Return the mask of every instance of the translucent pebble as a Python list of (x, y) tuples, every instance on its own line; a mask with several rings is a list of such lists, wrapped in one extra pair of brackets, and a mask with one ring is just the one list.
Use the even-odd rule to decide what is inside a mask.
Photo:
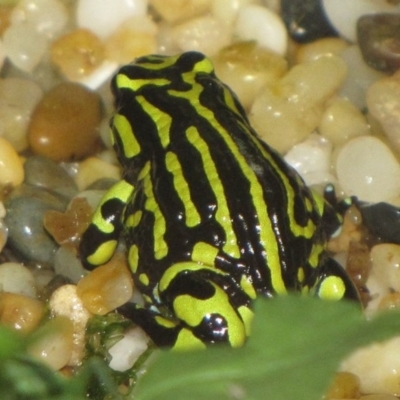
[(37, 31), (35, 26), (29, 23), (16, 23), (18, 24), (11, 25), (4, 33), (3, 37), (4, 51), (9, 60), (18, 68), (26, 72), (31, 72), (39, 63), (42, 59), (47, 49), (48, 43), (45, 36)]
[(48, 321), (36, 331), (38, 339), (28, 346), (27, 353), (49, 366), (54, 370), (58, 370), (66, 366), (71, 358), (73, 346), (73, 324), (67, 317), (59, 316)]
[(13, 9), (12, 5), (6, 5), (2, 4), (1, 6), (0, 4), (0, 36), (2, 36), (5, 30), (9, 27), (10, 23), (11, 14)]
[(84, 355), (85, 339), (85, 328), (88, 320), (92, 315), (84, 306), (77, 294), (75, 285), (63, 285), (54, 291), (49, 300), (49, 307), (54, 316), (64, 316), (73, 322), (73, 344), (72, 355), (67, 365), (73, 366), (77, 366), (81, 364)]
[(346, 39), (352, 42), (356, 42), (357, 38), (356, 31), (356, 23), (359, 17), (366, 14), (398, 12), (400, 11), (397, 5), (390, 5), (390, 2), (385, 0), (354, 0), (346, 2), (344, 7), (343, 1), (333, 0), (322, 0), (322, 3), (327, 16), (331, 23), (340, 34), (342, 36)]
[(340, 93), (341, 97), (346, 97), (361, 110), (366, 106), (365, 102), (366, 92), (370, 85), (384, 76), (384, 74), (368, 66), (364, 61), (358, 46), (354, 45), (345, 49), (339, 56), (346, 62), (348, 70), (347, 78), (343, 84)]
[(69, 80), (76, 81), (90, 74), (100, 66), (104, 59), (104, 47), (100, 38), (87, 29), (77, 29), (60, 37), (51, 44), (51, 60)]
[(242, 104), (245, 108), (249, 108), (253, 102), (258, 92), (267, 84), (274, 83), (286, 73), (288, 68), (286, 60), (281, 56), (265, 48), (259, 46), (254, 42), (238, 42), (223, 49), (212, 59), (217, 76), (233, 90), (239, 98)]
[(379, 80), (370, 86), (367, 92), (366, 102), (370, 113), (380, 124), (384, 132), (394, 147), (398, 154), (400, 154), (400, 73), (397, 73), (391, 77), (387, 77)]
[(329, 38), (324, 38), (299, 46), (296, 52), (296, 63), (299, 63), (313, 60), (323, 56), (340, 55), (349, 45), (346, 41), (340, 38), (334, 37), (327, 37)]
[(22, 161), (18, 154), (10, 142), (0, 136), (0, 185), (10, 184), (14, 186), (21, 184), (24, 178), (24, 173)]
[(76, 81), (91, 90), (95, 90), (99, 89), (102, 85), (114, 75), (118, 67), (118, 63), (113, 61), (105, 60), (101, 65), (88, 75), (81, 78)]
[(129, 301), (132, 296), (133, 290), (133, 284), (132, 275), (124, 259), (120, 256), (116, 256), (106, 264), (99, 266), (78, 282), (77, 289), (77, 293), (80, 298), (87, 309), (94, 314), (100, 315), (104, 315)]
[(185, 51), (196, 50), (204, 53), (209, 56), (216, 54), (219, 50), (229, 44), (231, 37), (231, 30), (214, 17), (208, 15), (196, 18), (174, 26), (171, 30), (172, 41), (180, 51)]
[[(211, 13), (223, 23), (229, 25), (233, 24), (237, 16), (239, 10), (242, 6), (254, 3), (260, 3), (256, 0), (234, 0), (236, 1), (228, 0), (213, 0), (211, 3)], [(164, 0), (159, 0), (157, 1), (161, 2)]]
[(360, 110), (347, 99), (338, 97), (327, 106), (318, 125), (318, 129), (319, 133), (329, 140), (335, 145), (342, 143), (356, 136), (365, 135), (370, 133), (370, 127), (365, 117)]
[(28, 145), (27, 132), (30, 119), (33, 110), (43, 95), (43, 92), (39, 85), (32, 81), (27, 79), (13, 78), (7, 78), (5, 79), (0, 79), (0, 135), (9, 141), (16, 151), (20, 152), (26, 149)]
[(292, 147), (284, 157), (287, 162), (298, 171), (308, 185), (323, 183), (328, 181), (333, 182), (328, 178), (332, 178), (330, 174), (330, 159), (332, 147), (329, 141), (317, 134), (311, 134), (306, 140)]
[(31, 332), (38, 327), (45, 313), (45, 306), (43, 302), (25, 295), (7, 292), (0, 292), (0, 323), (13, 329), (25, 333)]
[(352, 399), (357, 399), (360, 394), (360, 385), (359, 378), (355, 375), (351, 373), (347, 372), (338, 372), (336, 375), (327, 392), (324, 396), (324, 400)]
[[(341, 363), (340, 370), (352, 373), (359, 377), (360, 381), (360, 391), (363, 393), (381, 393), (381, 397), (384, 394), (396, 394), (400, 392), (400, 359), (398, 355), (400, 352), (400, 337), (396, 337), (388, 341), (382, 343), (378, 343), (355, 351), (355, 352)], [(373, 396), (371, 400), (386, 400), (386, 398), (380, 399), (374, 399)]]
[(8, 229), (6, 225), (2, 219), (0, 219), (0, 254), (3, 249), (7, 241), (8, 237)]
[(148, 17), (133, 17), (126, 21), (106, 39), (105, 46), (106, 58), (110, 60), (118, 62), (120, 64), (124, 64), (132, 62), (137, 57), (148, 54), (152, 54), (156, 52), (157, 46), (156, 35), (158, 30), (156, 24)]
[(78, 258), (76, 252), (71, 249), (65, 246), (61, 246), (57, 251), (54, 257), (54, 269), (55, 273), (66, 277), (70, 279), (72, 283), (77, 283), (87, 272), (82, 266), (81, 262)]
[(389, 147), (376, 137), (368, 136), (361, 136), (353, 139), (346, 143), (340, 150), (337, 156), (336, 163), (336, 171), (339, 182), (346, 195), (351, 196), (357, 196), (360, 200), (374, 202), (385, 201), (400, 194), (400, 166)]
[(34, 278), (30, 270), (21, 264), (13, 262), (8, 262), (0, 264), (0, 290), (32, 297), (36, 297), (36, 292)]
[(14, 8), (11, 14), (11, 20), (12, 24), (15, 24), (23, 22), (28, 22), (32, 25), (35, 26), (37, 31), (46, 35), (49, 37), (53, 37), (57, 33), (63, 30), (67, 23), (68, 19), (68, 11), (62, 2), (57, 0), (20, 0)]
[(124, 333), (124, 337), (114, 345), (108, 351), (112, 358), (109, 365), (113, 370), (123, 372), (131, 368), (140, 356), (148, 347), (148, 337), (140, 327), (136, 327)]
[(126, 20), (134, 16), (143, 17), (147, 14), (147, 0), (79, 0), (77, 4), (77, 9), (76, 13), (77, 23), (79, 27), (88, 29), (101, 38), (105, 38), (113, 32)]
[(370, 395), (362, 396), (357, 399), (361, 400), (398, 400), (398, 397), (393, 395), (379, 394), (372, 394)]
[(177, 21), (188, 20), (194, 17), (196, 17), (202, 14), (208, 10), (212, 0), (167, 0), (169, 1), (161, 0), (149, 0), (150, 4), (163, 19), (169, 23), (176, 23)]
[(262, 6), (250, 4), (242, 7), (239, 10), (235, 24), (234, 33), (236, 35), (243, 40), (255, 40), (260, 46), (265, 47), (281, 55), (286, 54), (288, 43), (288, 37), (285, 25), (279, 16), (270, 10)]

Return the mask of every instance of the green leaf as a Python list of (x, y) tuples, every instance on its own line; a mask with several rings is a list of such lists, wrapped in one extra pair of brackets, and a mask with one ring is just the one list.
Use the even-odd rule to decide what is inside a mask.
[(15, 332), (8, 328), (0, 325), (0, 361), (5, 358), (9, 357), (17, 353), (22, 351), (25, 347), (23, 343), (22, 337)]
[(334, 372), (342, 359), (354, 349), (372, 342), (386, 339), (400, 332), (400, 315), (396, 313), (384, 314), (369, 322), (364, 319), (359, 308), (352, 303), (323, 301), (318, 299), (291, 295), (269, 300), (260, 299), (256, 303), (256, 316), (251, 337), (245, 347), (235, 350), (225, 347), (215, 347), (207, 351), (188, 353), (163, 352), (150, 367), (146, 375), (138, 382), (135, 400), (202, 399), (206, 398), (252, 400), (262, 399), (285, 400), (291, 399), (304, 400), (320, 400)]

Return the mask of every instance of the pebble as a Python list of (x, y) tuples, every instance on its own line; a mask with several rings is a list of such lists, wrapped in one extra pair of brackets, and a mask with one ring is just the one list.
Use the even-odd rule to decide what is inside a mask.
[(149, 338), (141, 328), (136, 327), (125, 332), (123, 338), (110, 348), (108, 351), (111, 357), (112, 357), (109, 364), (110, 368), (116, 371), (124, 372), (133, 367), (133, 366), (138, 359), (148, 347)]
[(6, 225), (2, 219), (0, 217), (0, 253), (1, 253), (5, 246), (7, 242), (8, 236), (8, 229)]
[(321, 58), (294, 66), (286, 75), (273, 86), (266, 86), (255, 100), (250, 110), (249, 117), (252, 125), (262, 138), (272, 147), (283, 153), (287, 152), (293, 145), (302, 141), (316, 129), (323, 112), (324, 106), (329, 99), (338, 91), (346, 76), (346, 65), (338, 56), (321, 57)]
[(33, 113), (28, 133), (28, 137), (31, 148), (36, 153), (47, 157), (55, 161), (67, 161), (79, 159), (96, 152), (99, 141), (97, 129), (101, 119), (101, 106), (99, 96), (95, 93), (78, 84), (65, 82), (58, 85), (46, 93), (35, 109)]
[(59, 195), (48, 190), (26, 185), (21, 185), (6, 199), (5, 204), (7, 212), (6, 216), (4, 220), (9, 230), (9, 246), (20, 256), (29, 260), (44, 263), (50, 262), (58, 246), (56, 244), (44, 229), (43, 224), (43, 220), (45, 213), (49, 210), (53, 210), (64, 211), (67, 205), (67, 200)]
[(133, 17), (121, 24), (105, 41), (105, 50), (106, 58), (121, 64), (126, 64), (131, 62), (136, 58), (143, 55), (152, 54), (157, 52), (157, 41), (156, 35), (158, 31), (157, 25), (148, 17), (142, 17)]
[(89, 30), (103, 39), (110, 35), (112, 33), (126, 20), (134, 16), (141, 17), (145, 17), (148, 5), (146, 0), (101, 0), (100, 2), (97, 0), (78, 0), (76, 8), (76, 18), (78, 26)]
[(69, 362), (71, 358), (73, 349), (73, 324), (67, 317), (59, 316), (48, 321), (36, 331), (37, 338), (33, 343), (28, 346), (27, 353), (45, 364), (54, 370), (58, 370), (66, 366)]
[(331, 184), (336, 179), (330, 174), (332, 146), (331, 143), (326, 139), (315, 133), (309, 136), (306, 140), (292, 147), (286, 154), (284, 158), (302, 177), (308, 186), (326, 183), (330, 182)]
[(4, 185), (9, 184), (13, 186), (17, 186), (23, 182), (24, 176), (23, 162), (14, 148), (9, 141), (1, 137), (0, 138), (0, 185)]
[(299, 63), (309, 61), (325, 56), (340, 55), (349, 45), (346, 41), (340, 38), (334, 37), (330, 37), (317, 40), (310, 43), (304, 44), (298, 47), (295, 55), (296, 63)]
[(53, 37), (64, 29), (68, 21), (68, 11), (62, 2), (57, 0), (21, 0), (16, 5), (12, 11), (10, 18), (12, 24), (24, 23), (28, 22), (35, 27), (37, 32), (45, 35), (49, 38)]
[(77, 366), (81, 365), (84, 356), (85, 340), (85, 329), (88, 320), (92, 315), (85, 307), (77, 294), (76, 287), (75, 285), (64, 285), (55, 290), (49, 300), (49, 308), (54, 316), (65, 316), (73, 323), (73, 345), (71, 357), (68, 362), (68, 366)]
[(307, 43), (319, 39), (323, 37), (336, 36), (336, 31), (334, 30), (326, 16), (322, 7), (321, 0), (281, 0), (281, 9), (282, 17), (291, 38), (297, 42), (302, 43)]
[(30, 270), (23, 265), (18, 263), (12, 262), (8, 262), (0, 264), (0, 290), (5, 292), (9, 292), (24, 295), (30, 297), (36, 297), (36, 292), (35, 283), (33, 275)]
[[(215, 0), (211, 2), (211, 7), (210, 5), (212, 15), (219, 19), (223, 23), (229, 26), (233, 24), (236, 19), (239, 10), (242, 6), (254, 3), (259, 3), (259, 0), (234, 0), (236, 1), (228, 0)], [(166, 3), (165, 1), (161, 0), (155, 0), (161, 3), (161, 2)], [(176, 0), (179, 2), (180, 0)], [(279, 11), (273, 10), (277, 12)], [(263, 2), (266, 3), (266, 1)]]
[(322, 0), (322, 5), (328, 19), (332, 25), (339, 33), (343, 37), (351, 42), (356, 42), (357, 38), (356, 30), (357, 20), (362, 16), (367, 14), (386, 13), (394, 13), (399, 12), (399, 7), (394, 3), (392, 6), (388, 0), (354, 0), (347, 2), (345, 8), (342, 2), (335, 0)]
[(4, 32), (10, 25), (11, 14), (13, 9), (12, 5), (6, 5), (2, 4), (1, 6), (0, 4), (0, 36), (3, 36)]
[(378, 138), (370, 136), (361, 136), (353, 139), (346, 143), (338, 152), (335, 167), (339, 183), (346, 196), (357, 196), (361, 201), (377, 202), (390, 200), (400, 194), (400, 166), (389, 147)]
[(368, 66), (364, 61), (360, 49), (356, 44), (345, 49), (339, 56), (346, 62), (348, 72), (347, 77), (340, 90), (340, 96), (347, 98), (356, 106), (362, 111), (366, 106), (366, 93), (369, 87), (376, 81), (383, 77), (384, 74)]
[(51, 44), (51, 62), (58, 67), (61, 72), (68, 80), (77, 81), (91, 74), (101, 65), (104, 60), (104, 46), (99, 37), (87, 29), (76, 29), (60, 37)]
[(324, 400), (352, 399), (358, 399), (360, 395), (360, 382), (357, 376), (351, 373), (347, 372), (338, 372), (335, 376), (333, 381), (330, 386), (327, 392), (324, 396)]
[(210, 15), (206, 15), (204, 16), (198, 17), (174, 26), (171, 30), (170, 34), (173, 45), (180, 51), (186, 51), (195, 50), (204, 53), (208, 56), (212, 56), (230, 43), (231, 37), (231, 32), (230, 28), (223, 24), (216, 18)]
[[(198, 16), (209, 10), (210, 4), (214, 1), (210, 0), (171, 0), (167, 1), (163, 0), (149, 0), (149, 3), (162, 18), (167, 22), (171, 24), (175, 23), (179, 21), (187, 20)], [(220, 0), (216, 1), (220, 3)]]
[(214, 66), (217, 76), (233, 90), (239, 98), (242, 105), (247, 109), (251, 106), (257, 94), (265, 85), (273, 83), (284, 75), (288, 71), (287, 61), (281, 56), (269, 50), (259, 46), (254, 42), (239, 42), (222, 49), (213, 59)]
[(36, 66), (40, 63), (45, 54), (48, 47), (48, 41), (44, 34), (39, 33), (34, 25), (28, 22), (24, 22), (11, 25), (6, 29), (3, 35), (3, 42), (5, 54), (14, 66), (25, 72), (31, 73)]
[(241, 40), (255, 40), (259, 46), (264, 47), (281, 55), (285, 55), (288, 47), (288, 36), (286, 28), (280, 16), (272, 11), (262, 6), (255, 4), (249, 4), (241, 7), (238, 12), (234, 28), (234, 35), (238, 36)]
[(359, 400), (398, 400), (398, 397), (393, 395), (377, 394), (370, 394), (372, 395), (368, 395), (359, 397)]
[(76, 251), (70, 248), (65, 246), (61, 246), (56, 252), (54, 259), (54, 269), (55, 273), (67, 278), (71, 283), (76, 284), (87, 274), (87, 271), (83, 268), (82, 264), (77, 256)]
[(390, 141), (398, 155), (400, 154), (400, 71), (392, 76), (383, 78), (377, 81), (369, 87), (366, 97), (366, 101), (369, 113), (378, 121), (384, 132)]
[(85, 306), (91, 313), (98, 315), (104, 315), (129, 301), (133, 293), (133, 282), (132, 275), (123, 257), (118, 254), (106, 264), (99, 266), (78, 282), (77, 289), (77, 293)]
[(8, 292), (0, 292), (0, 320), (1, 324), (9, 327), (15, 330), (25, 333), (31, 332), (37, 328), (44, 316), (45, 312), (45, 305), (43, 302), (26, 295)]
[(337, 146), (357, 136), (366, 135), (370, 133), (370, 126), (364, 115), (355, 105), (345, 98), (337, 97), (325, 108), (318, 126), (318, 130), (320, 134), (332, 142), (333, 145)]
[(365, 15), (358, 20), (357, 29), (358, 42), (365, 61), (372, 67), (378, 70), (388, 73), (392, 73), (400, 68), (400, 13), (398, 14), (389, 14)]
[(369, 232), (381, 241), (384, 242), (400, 244), (400, 208), (384, 202), (372, 203), (361, 204), (359, 208), (361, 213), (363, 222)]
[(66, 170), (57, 163), (46, 157), (37, 155), (35, 156), (31, 156), (27, 158), (24, 164), (25, 178), (24, 183), (48, 189), (53, 191), (67, 198), (71, 198), (76, 195), (78, 190), (73, 178), (68, 174)]
[(7, 78), (5, 79), (0, 79), (0, 135), (9, 141), (16, 151), (20, 152), (24, 150), (28, 147), (27, 132), (30, 119), (32, 113), (37, 104), (43, 96), (43, 92), (39, 85), (31, 80), (18, 78)]

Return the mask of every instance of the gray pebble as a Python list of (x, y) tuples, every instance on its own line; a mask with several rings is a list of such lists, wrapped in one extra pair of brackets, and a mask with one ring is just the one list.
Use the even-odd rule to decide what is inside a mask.
[(89, 272), (83, 268), (82, 264), (74, 251), (62, 245), (57, 251), (54, 258), (54, 267), (55, 273), (63, 276), (69, 279), (72, 283), (76, 284), (80, 279)]

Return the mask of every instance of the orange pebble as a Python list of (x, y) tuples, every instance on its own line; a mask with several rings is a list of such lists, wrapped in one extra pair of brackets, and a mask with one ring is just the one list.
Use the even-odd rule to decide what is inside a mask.
[(126, 263), (122, 257), (116, 256), (108, 263), (98, 267), (82, 279), (80, 281), (77, 286), (77, 294), (86, 308), (91, 312), (98, 315), (104, 315), (129, 301), (132, 296), (133, 290), (133, 279)]

